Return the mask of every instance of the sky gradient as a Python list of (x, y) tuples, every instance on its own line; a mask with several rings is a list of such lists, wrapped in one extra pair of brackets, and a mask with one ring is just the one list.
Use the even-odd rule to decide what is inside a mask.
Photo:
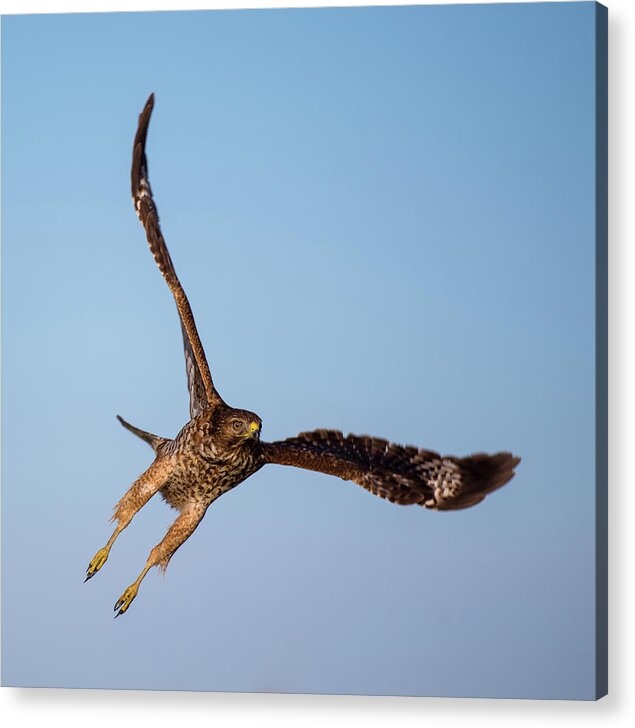
[[(2, 21), (2, 217), (3, 685), (555, 698), (594, 697), (594, 68), (595, 12), (593, 3), (4, 17)], [(174, 436), (189, 417), (178, 316), (132, 209), (129, 190), (130, 152), (138, 115), (150, 90), (157, 96), (147, 147), (150, 177), (173, 261), (190, 299), (216, 384), (227, 402), (262, 416), (264, 439), (277, 439), (320, 426), (373, 435), (453, 454), (509, 449), (523, 458), (515, 480), (474, 509), (449, 514), (390, 505), (349, 482), (271, 465), (213, 504), (200, 527), (173, 558), (165, 578), (151, 572), (126, 616), (112, 621), (112, 607), (177, 514), (155, 497), (121, 535), (103, 571), (84, 586), (85, 565), (109, 536), (111, 507), (151, 461), (151, 451), (119, 426), (115, 413), (161, 435)]]

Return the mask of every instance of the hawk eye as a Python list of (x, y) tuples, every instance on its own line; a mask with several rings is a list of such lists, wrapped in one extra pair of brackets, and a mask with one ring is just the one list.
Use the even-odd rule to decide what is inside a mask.
[(238, 432), (243, 429), (243, 424), (241, 420), (233, 420), (232, 425), (233, 431)]

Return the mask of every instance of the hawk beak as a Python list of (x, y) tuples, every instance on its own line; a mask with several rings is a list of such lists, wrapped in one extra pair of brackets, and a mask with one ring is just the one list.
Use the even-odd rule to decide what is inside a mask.
[(252, 421), (249, 426), (249, 431), (248, 435), (251, 437), (258, 437), (260, 430), (260, 425), (261, 424), (256, 421)]

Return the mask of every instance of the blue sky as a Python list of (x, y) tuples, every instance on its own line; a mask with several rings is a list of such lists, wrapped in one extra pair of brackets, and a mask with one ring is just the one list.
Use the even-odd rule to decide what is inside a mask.
[[(3, 684), (36, 686), (572, 698), (594, 696), (594, 4), (593, 3), (4, 17), (2, 22), (3, 548)], [(372, 434), (449, 453), (510, 450), (524, 458), (515, 480), (475, 509), (445, 515), (391, 505), (346, 482), (272, 465), (215, 503), (199, 529), (173, 558), (165, 578), (153, 572), (126, 617), (112, 621), (112, 606), (176, 514), (155, 498), (119, 539), (103, 572), (84, 586), (86, 563), (110, 533), (110, 508), (151, 460), (151, 451), (117, 425), (115, 413), (159, 434), (174, 436), (188, 418), (179, 324), (169, 291), (152, 261), (129, 198), (130, 151), (138, 114), (150, 90), (157, 98), (148, 145), (150, 175), (172, 257), (191, 302), (217, 385), (227, 402), (262, 415), (265, 439), (276, 439), (319, 426)]]

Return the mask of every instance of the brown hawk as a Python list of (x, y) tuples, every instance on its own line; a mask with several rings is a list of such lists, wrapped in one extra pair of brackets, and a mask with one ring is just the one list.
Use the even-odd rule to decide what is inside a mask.
[(462, 458), (443, 456), (428, 450), (394, 444), (380, 438), (353, 435), (331, 430), (305, 432), (286, 440), (269, 443), (260, 440), (261, 418), (252, 412), (228, 406), (216, 390), (187, 297), (179, 281), (159, 225), (159, 219), (149, 182), (145, 146), (149, 122), (155, 101), (151, 94), (141, 114), (133, 146), (131, 179), (132, 197), (136, 212), (145, 229), (151, 252), (175, 299), (182, 327), (187, 378), (190, 397), (190, 420), (173, 439), (160, 437), (135, 427), (119, 417), (121, 424), (150, 445), (157, 455), (149, 468), (139, 477), (116, 505), (113, 517), (116, 527), (106, 545), (98, 551), (88, 566), (86, 580), (92, 578), (102, 567), (116, 538), (148, 500), (158, 492), (180, 513), (161, 542), (152, 549), (143, 570), (115, 604), (116, 617), (127, 611), (146, 573), (154, 566), (166, 568), (171, 557), (197, 527), (212, 502), (269, 463), (305, 468), (353, 481), (378, 496), (401, 505), (416, 504), (432, 510), (454, 510), (473, 506), (511, 479), (520, 460), (506, 451), (492, 455), (476, 454)]

